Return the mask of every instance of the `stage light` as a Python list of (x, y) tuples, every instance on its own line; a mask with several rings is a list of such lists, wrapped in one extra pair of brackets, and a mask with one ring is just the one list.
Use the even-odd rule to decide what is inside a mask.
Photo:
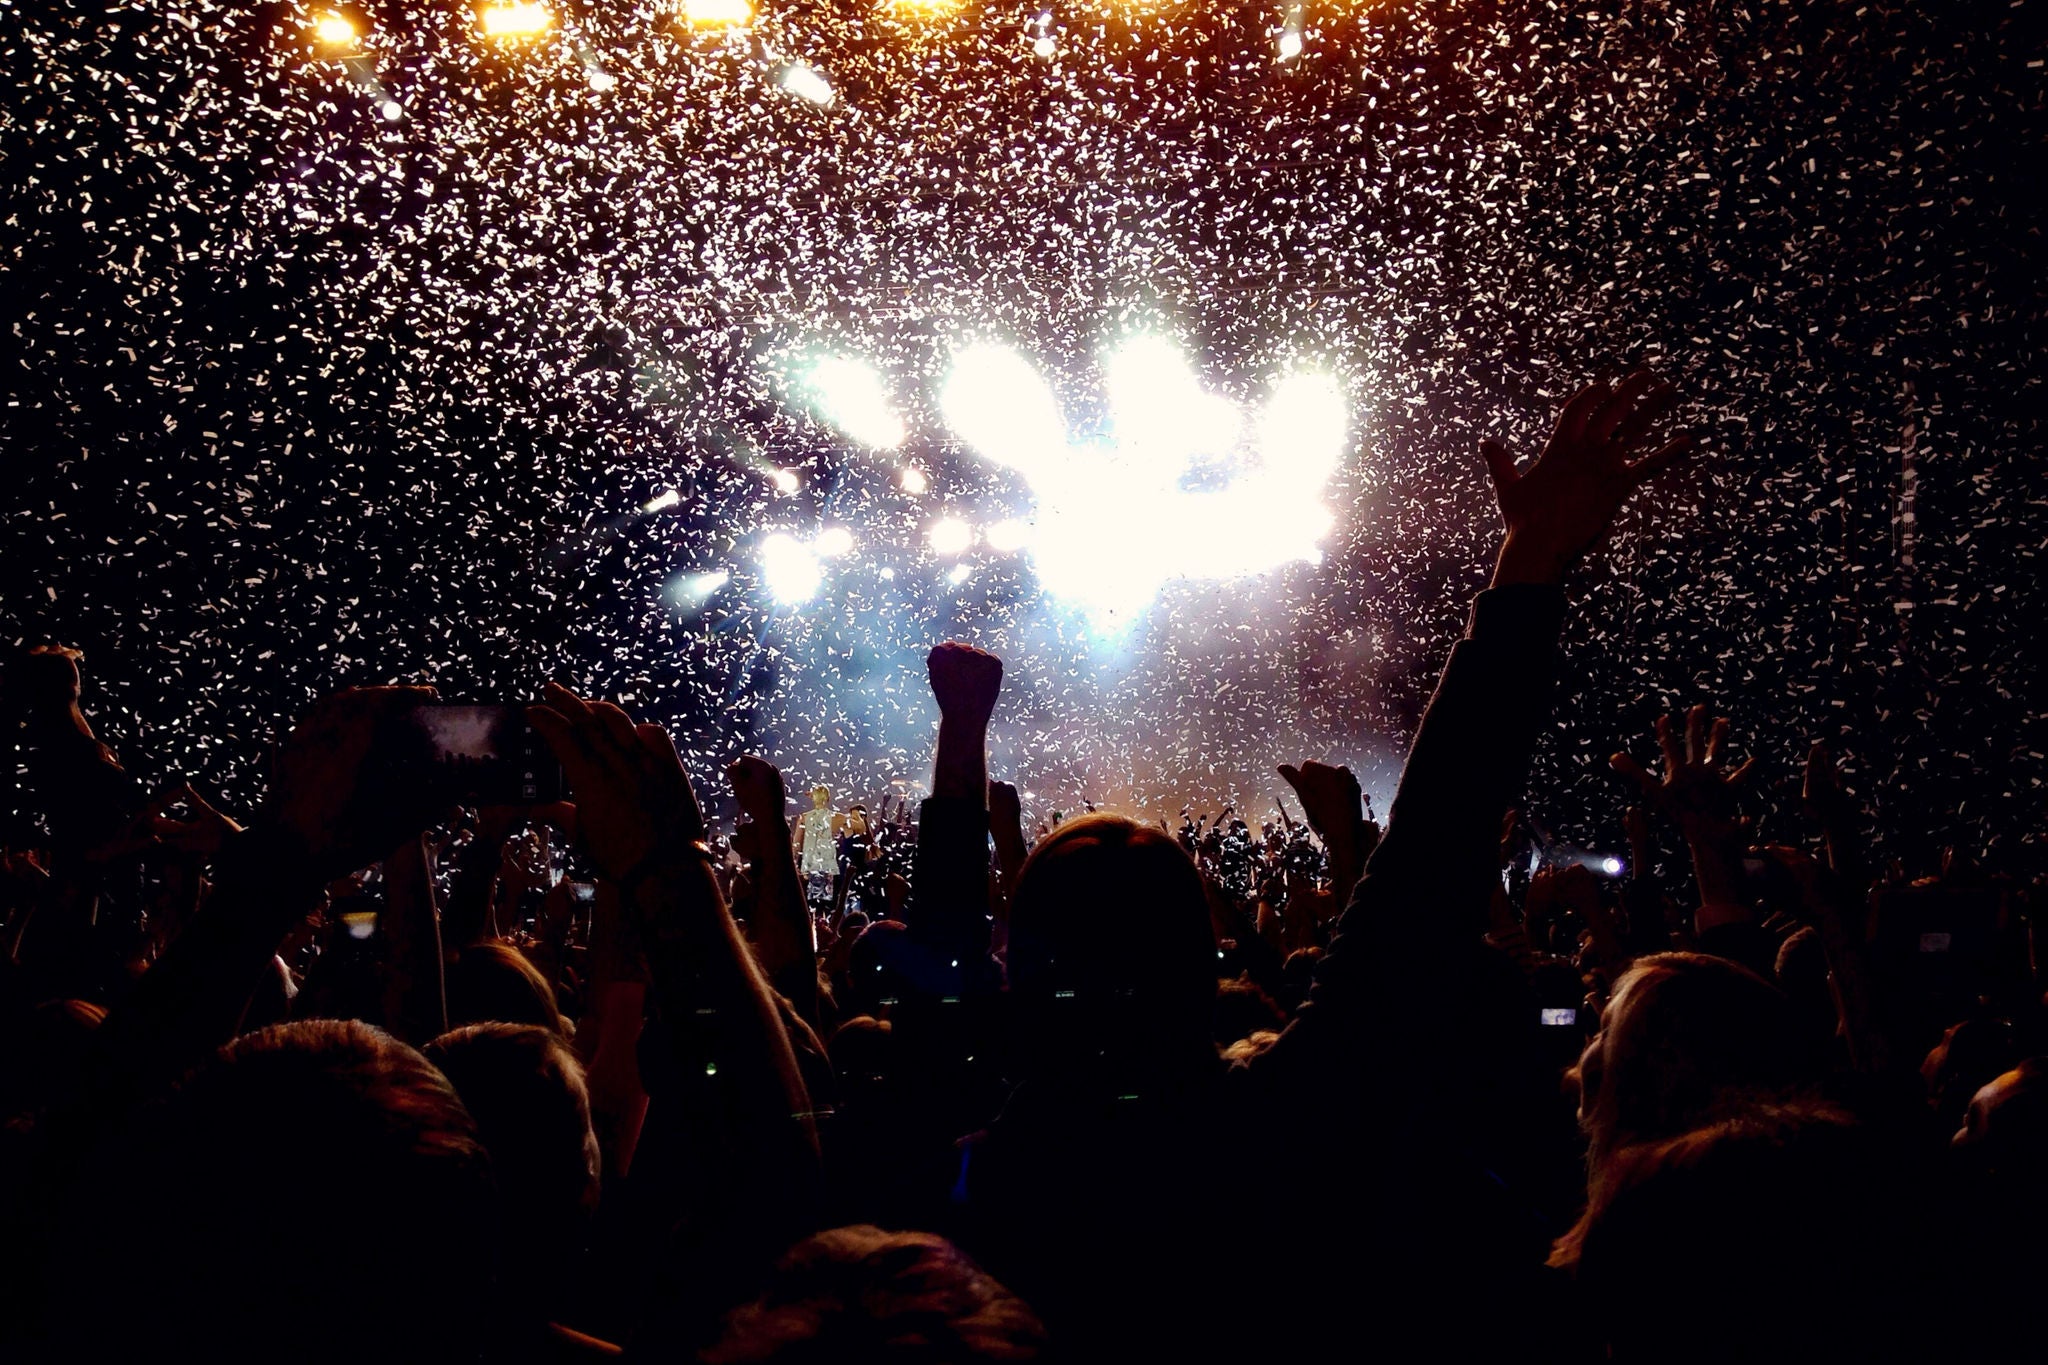
[(690, 25), (704, 27), (744, 26), (750, 23), (753, 16), (753, 9), (749, 0), (685, 0), (681, 17)]
[(727, 586), (731, 579), (730, 572), (721, 569), (680, 576), (671, 582), (669, 592), (672, 603), (679, 607), (695, 609), (702, 606), (715, 594)]
[(946, 576), (949, 584), (956, 587), (964, 583), (971, 575), (973, 571), (972, 565), (963, 562), (954, 565), (948, 572)]
[(823, 567), (811, 549), (786, 533), (776, 532), (762, 540), (758, 553), (758, 563), (763, 583), (778, 603), (787, 606), (800, 605), (814, 597), (822, 585)]
[(923, 19), (927, 20), (945, 18), (957, 13), (963, 6), (965, 0), (885, 0), (884, 7), (892, 17), (906, 19)]
[(778, 86), (790, 94), (820, 107), (828, 107), (834, 102), (835, 92), (825, 76), (814, 68), (799, 62), (789, 62), (782, 67), (776, 78)]
[(774, 487), (780, 494), (789, 495), (796, 493), (799, 487), (799, 477), (794, 470), (784, 468), (772, 471), (770, 477)]
[(877, 449), (894, 449), (905, 437), (905, 425), (890, 403), (887, 387), (879, 371), (867, 362), (840, 356), (826, 356), (811, 362), (801, 371), (801, 383), (810, 393), (822, 418), (854, 440)]
[(601, 93), (609, 92), (617, 86), (617, 76), (601, 68), (593, 68), (588, 71), (587, 79), (590, 90)]
[(668, 510), (680, 505), (682, 498), (679, 490), (669, 489), (656, 494), (644, 503), (641, 509), (643, 513), (652, 514)]
[(314, 34), (323, 45), (336, 49), (352, 49), (357, 45), (360, 34), (354, 22), (339, 12), (329, 11), (315, 20), (312, 26)]
[(920, 468), (913, 466), (905, 466), (899, 476), (899, 483), (904, 492), (914, 495), (922, 495), (929, 490), (929, 478)]
[(379, 112), (382, 118), (388, 122), (396, 122), (402, 119), (404, 115), (404, 109), (397, 101), (387, 98), (379, 103)]
[(1031, 44), (1034, 55), (1041, 59), (1050, 60), (1057, 54), (1057, 42), (1055, 34), (1055, 17), (1050, 8), (1039, 12), (1026, 24), (1026, 31), (1031, 40)]
[(478, 11), (478, 26), (484, 36), (496, 39), (525, 40), (539, 36), (552, 26), (554, 17), (548, 6), (535, 0), (509, 0), (509, 2), (488, 4)]
[(1013, 553), (1022, 548), (1029, 541), (1030, 527), (1026, 521), (1016, 518), (1006, 518), (989, 525), (983, 535), (990, 548), (1000, 553)]
[(1047, 35), (1035, 38), (1032, 44), (1034, 55), (1042, 59), (1050, 60), (1056, 55), (1057, 47), (1055, 39)]
[(1283, 63), (1293, 60), (1300, 55), (1304, 47), (1302, 6), (1298, 3), (1289, 7), (1279, 38), (1277, 48), (1277, 60)]
[(974, 536), (972, 526), (957, 517), (946, 517), (934, 522), (928, 530), (928, 542), (934, 553), (944, 556), (953, 556), (963, 553), (971, 546)]
[(835, 558), (848, 554), (853, 550), (855, 542), (851, 531), (843, 526), (831, 526), (822, 530), (813, 541), (812, 548), (817, 555), (827, 558)]
[(1600, 871), (1611, 877), (1619, 877), (1626, 868), (1622, 859), (1611, 854), (1600, 859)]
[(957, 354), (939, 395), (942, 414), (955, 433), (981, 456), (1022, 473), (1028, 479), (1042, 475), (1066, 460), (1066, 427), (1051, 389), (1023, 357), (1007, 347), (983, 343), (967, 347)]
[(1296, 487), (1319, 486), (1337, 469), (1349, 431), (1349, 407), (1341, 387), (1330, 376), (1309, 372), (1289, 373), (1276, 385), (1261, 414), (1257, 440), (1262, 466), (1268, 475), (1284, 479)]

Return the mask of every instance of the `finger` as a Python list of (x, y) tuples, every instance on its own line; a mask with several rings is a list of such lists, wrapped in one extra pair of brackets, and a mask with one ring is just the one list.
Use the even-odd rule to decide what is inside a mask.
[(1680, 736), (1669, 715), (1660, 715), (1656, 724), (1656, 734), (1662, 752), (1667, 778), (1684, 765)]
[(1708, 734), (1705, 750), (1704, 759), (1708, 766), (1718, 765), (1729, 730), (1729, 722), (1725, 717), (1715, 719)]
[(1656, 382), (1648, 370), (1637, 370), (1626, 377), (1588, 419), (1586, 435), (1599, 440), (1605, 440), (1613, 436), (1622, 423), (1632, 415), (1638, 401)]
[(1661, 789), (1657, 779), (1628, 754), (1619, 751), (1610, 757), (1610, 766), (1617, 773), (1626, 779), (1633, 781), (1644, 793), (1647, 799), (1654, 801), (1659, 800)]
[(542, 737), (563, 767), (572, 771), (572, 777), (579, 772), (586, 775), (596, 770), (597, 760), (579, 727), (550, 707), (530, 706), (527, 710), (528, 723)]
[(1514, 485), (1520, 477), (1513, 454), (1506, 445), (1497, 440), (1483, 439), (1480, 443), (1480, 452), (1497, 495)]
[(1649, 388), (1634, 405), (1631, 410), (1621, 416), (1612, 433), (1612, 439), (1626, 447), (1640, 440), (1657, 419), (1669, 411), (1676, 403), (1676, 390), (1669, 383), (1659, 382)]
[(1693, 449), (1696, 443), (1690, 433), (1681, 433), (1656, 451), (1630, 464), (1626, 469), (1634, 483), (1640, 484), (1658, 476)]
[(1688, 710), (1686, 717), (1685, 736), (1685, 755), (1688, 762), (1696, 765), (1704, 762), (1706, 734), (1709, 718), (1707, 707), (1703, 704), (1697, 704)]
[(633, 720), (617, 704), (599, 700), (588, 705), (592, 721), (587, 728), (592, 738), (593, 747), (601, 754), (606, 754), (623, 763), (636, 767), (642, 754), (642, 745), (636, 733)]
[(1302, 777), (1300, 770), (1293, 765), (1287, 764), (1278, 765), (1277, 772), (1289, 785), (1298, 791)]
[(672, 738), (664, 727), (653, 723), (643, 723), (632, 727), (633, 737), (661, 782), (670, 786), (679, 804), (687, 836), (694, 840), (703, 838), (707, 830), (702, 811)]
[(551, 680), (544, 685), (543, 694), (547, 705), (566, 721), (576, 723), (586, 720), (589, 714), (589, 706), (579, 696), (560, 684)]
[(1566, 440), (1574, 441), (1583, 434), (1590, 418), (1608, 398), (1610, 391), (1604, 380), (1596, 380), (1584, 387), (1567, 403), (1559, 418), (1556, 435)]
[(1753, 756), (1746, 760), (1727, 777), (1726, 784), (1731, 787), (1741, 786), (1748, 781), (1757, 764), (1757, 759)]

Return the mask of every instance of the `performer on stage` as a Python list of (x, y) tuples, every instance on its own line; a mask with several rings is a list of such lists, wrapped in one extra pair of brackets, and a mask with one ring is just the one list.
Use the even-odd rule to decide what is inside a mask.
[(830, 809), (830, 789), (822, 784), (811, 789), (813, 806), (800, 817), (794, 829), (794, 846), (799, 856), (799, 870), (806, 885), (807, 899), (814, 904), (830, 902), (839, 868), (839, 861), (835, 827), (839, 822)]

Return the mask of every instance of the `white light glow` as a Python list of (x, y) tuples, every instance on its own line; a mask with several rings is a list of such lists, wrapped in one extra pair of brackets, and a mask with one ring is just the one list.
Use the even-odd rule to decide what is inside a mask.
[(601, 93), (608, 92), (617, 86), (617, 77), (609, 72), (600, 68), (593, 68), (588, 73), (587, 79), (590, 90)]
[(642, 513), (657, 513), (679, 506), (682, 500), (680, 493), (673, 489), (667, 489), (653, 496), (642, 505)]
[(988, 525), (984, 533), (984, 539), (991, 549), (1004, 554), (1013, 553), (1021, 549), (1029, 542), (1030, 530), (1029, 522), (1016, 518), (1007, 518)]
[(754, 15), (750, 0), (686, 0), (682, 11), (684, 20), (692, 25), (708, 27), (745, 25), (749, 23)]
[(788, 534), (776, 532), (763, 539), (758, 550), (758, 564), (763, 583), (778, 603), (787, 606), (800, 605), (814, 597), (822, 585), (824, 573), (822, 565), (813, 551)]
[(841, 356), (826, 356), (804, 366), (799, 379), (816, 404), (819, 416), (856, 442), (878, 449), (893, 449), (904, 441), (905, 425), (893, 407), (883, 377), (874, 366), (864, 361)]
[(1610, 855), (1601, 859), (1601, 870), (1608, 876), (1619, 876), (1624, 870), (1623, 860), (1618, 857)]
[(396, 122), (402, 119), (404, 115), (403, 107), (396, 100), (386, 99), (379, 104), (379, 111), (382, 118), (389, 122)]
[(834, 102), (835, 92), (826, 77), (814, 68), (799, 62), (792, 62), (783, 66), (777, 77), (777, 84), (788, 93), (820, 107), (828, 107)]
[(958, 586), (964, 583), (971, 575), (973, 571), (973, 566), (967, 563), (958, 563), (947, 572), (947, 581), (953, 586)]
[(795, 494), (799, 487), (799, 478), (795, 470), (784, 468), (774, 470), (770, 476), (772, 482), (777, 491), (785, 495)]
[(670, 595), (673, 602), (680, 607), (693, 608), (700, 607), (712, 596), (730, 584), (731, 576), (727, 570), (712, 570), (679, 577), (670, 584)]
[(1042, 59), (1049, 60), (1056, 56), (1057, 46), (1055, 39), (1048, 35), (1036, 38), (1033, 42), (1033, 49), (1034, 55)]
[(1078, 444), (1071, 439), (1050, 387), (1023, 358), (1005, 347), (982, 344), (958, 352), (939, 396), (942, 415), (956, 435), (980, 457), (1021, 474), (1037, 504), (1025, 527), (990, 527), (986, 541), (1000, 553), (1013, 541), (1028, 552), (1042, 588), (1084, 610), (1097, 630), (1112, 631), (1130, 626), (1170, 580), (1232, 581), (1294, 562), (1320, 562), (1319, 543), (1335, 522), (1322, 493), (1343, 455), (1350, 431), (1349, 401), (1329, 376), (1299, 371), (1281, 379), (1249, 425), (1241, 405), (1206, 390), (1172, 342), (1140, 335), (1126, 340), (1104, 358), (1104, 376), (1111, 416), (1111, 434)]
[(944, 556), (953, 556), (963, 553), (972, 545), (974, 536), (973, 528), (965, 521), (955, 517), (947, 517), (934, 522), (928, 530), (928, 541), (934, 553)]
[(537, 36), (552, 26), (554, 17), (547, 5), (526, 0), (522, 2), (489, 4), (478, 12), (479, 29), (485, 36), (495, 38), (525, 39)]
[(899, 483), (904, 492), (914, 495), (922, 495), (929, 490), (929, 479), (922, 469), (912, 466), (907, 466), (900, 472)]
[(855, 542), (851, 531), (843, 526), (831, 526), (822, 530), (813, 541), (812, 547), (817, 555), (827, 558), (838, 558), (853, 551)]
[(313, 31), (322, 44), (335, 48), (354, 48), (358, 39), (358, 31), (352, 20), (337, 12), (329, 12), (319, 17), (313, 24)]

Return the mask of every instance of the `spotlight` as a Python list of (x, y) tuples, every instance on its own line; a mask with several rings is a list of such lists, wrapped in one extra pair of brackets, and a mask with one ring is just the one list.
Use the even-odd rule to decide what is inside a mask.
[(753, 11), (750, 0), (685, 0), (682, 10), (682, 19), (692, 26), (711, 27), (744, 26), (751, 22)]
[(675, 489), (668, 489), (657, 494), (645, 502), (641, 509), (643, 513), (652, 514), (662, 512), (679, 506), (682, 501), (682, 495)]
[(351, 50), (356, 47), (360, 35), (354, 22), (340, 12), (330, 11), (323, 14), (313, 22), (312, 29), (319, 42), (329, 48), (340, 50)]
[(1034, 55), (1041, 59), (1050, 60), (1057, 54), (1057, 43), (1054, 31), (1055, 19), (1052, 10), (1042, 10), (1027, 23), (1026, 31), (1030, 38)]
[(380, 102), (379, 113), (386, 122), (398, 122), (404, 117), (404, 109), (397, 101), (388, 98)]
[(964, 583), (971, 575), (973, 570), (971, 565), (963, 562), (954, 565), (948, 572), (946, 576), (949, 584), (956, 587)]
[(1013, 553), (1023, 548), (1028, 541), (1030, 532), (1029, 524), (1020, 518), (1006, 518), (988, 526), (983, 535), (991, 549), (1004, 554)]
[(1288, 9), (1279, 38), (1277, 52), (1278, 61), (1285, 63), (1299, 56), (1304, 47), (1302, 4), (1296, 3)]
[(484, 36), (497, 39), (524, 40), (539, 36), (552, 26), (554, 17), (548, 6), (535, 0), (505, 0), (499, 3), (487, 4), (478, 11), (478, 26)]
[(821, 108), (830, 106), (835, 101), (835, 92), (825, 76), (814, 68), (800, 62), (790, 62), (783, 65), (777, 75), (776, 82), (783, 90)]
[(864, 361), (841, 356), (826, 356), (811, 362), (802, 372), (802, 384), (808, 388), (822, 417), (852, 439), (877, 449), (892, 449), (901, 444), (906, 433), (904, 423), (892, 407), (884, 380), (875, 367)]
[(929, 490), (929, 477), (917, 466), (905, 466), (899, 475), (899, 483), (904, 492), (914, 495), (922, 495)]
[(793, 469), (775, 469), (771, 475), (771, 481), (778, 492), (787, 495), (794, 494), (799, 489), (799, 477)]
[(587, 77), (589, 89), (601, 93), (609, 92), (617, 86), (617, 79), (615, 75), (601, 68), (590, 69)]
[(1050, 60), (1057, 54), (1057, 43), (1051, 36), (1047, 35), (1034, 39), (1032, 46), (1034, 54), (1041, 59)]
[(821, 531), (813, 541), (812, 548), (817, 555), (827, 558), (836, 558), (850, 553), (854, 547), (854, 536), (845, 526), (830, 526)]
[(954, 556), (965, 552), (972, 544), (974, 535), (972, 526), (957, 517), (947, 517), (934, 522), (928, 530), (928, 541), (934, 553), (944, 556)]
[(758, 563), (763, 582), (778, 603), (788, 606), (800, 605), (816, 595), (823, 582), (823, 567), (811, 549), (785, 533), (777, 532), (766, 537), (759, 546)]
[(679, 606), (700, 607), (711, 597), (729, 584), (731, 576), (727, 570), (711, 570), (679, 577), (670, 586), (670, 598)]
[(1617, 856), (1609, 855), (1600, 859), (1599, 864), (1600, 870), (1609, 877), (1619, 877), (1625, 869), (1624, 861)]

